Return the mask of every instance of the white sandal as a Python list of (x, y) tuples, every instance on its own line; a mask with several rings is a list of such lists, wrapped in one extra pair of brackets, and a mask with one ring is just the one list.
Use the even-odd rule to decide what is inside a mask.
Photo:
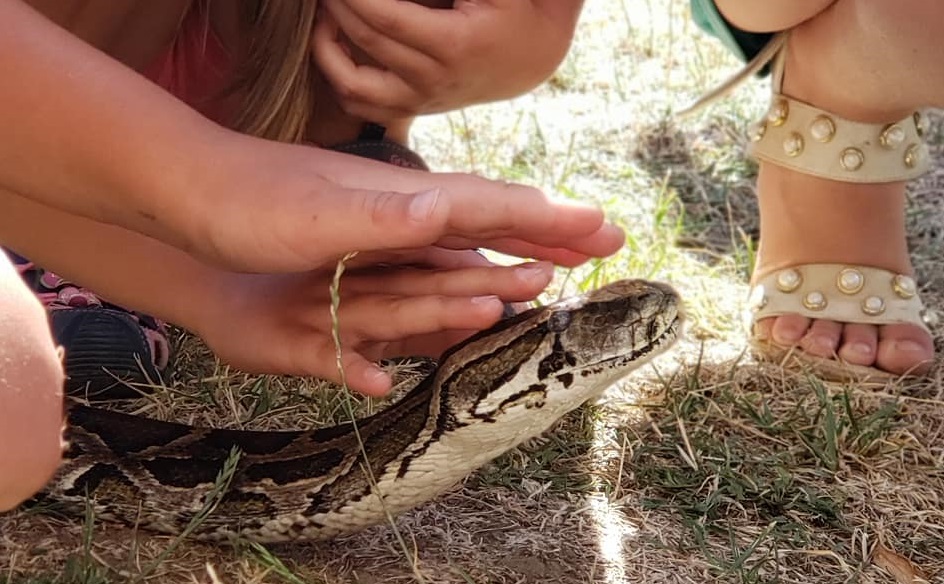
[[(927, 172), (930, 156), (922, 138), (924, 133), (923, 120), (919, 113), (886, 124), (868, 124), (848, 120), (782, 94), (783, 60), (788, 33), (779, 33), (770, 45), (730, 81), (691, 107), (690, 112), (721, 96), (773, 59), (773, 98), (766, 116), (749, 128), (750, 156), (799, 172), (841, 182), (879, 183), (911, 180)], [(851, 364), (836, 358), (822, 358), (807, 353), (796, 347), (785, 347), (757, 339), (754, 325), (761, 319), (790, 314), (845, 323), (858, 323), (879, 325), (910, 323), (927, 330), (922, 318), (923, 307), (913, 277), (869, 266), (837, 264), (803, 264), (789, 267), (758, 277), (752, 288), (749, 301), (751, 346), (759, 359), (783, 363), (795, 358), (825, 380), (886, 381), (900, 376), (872, 367)]]

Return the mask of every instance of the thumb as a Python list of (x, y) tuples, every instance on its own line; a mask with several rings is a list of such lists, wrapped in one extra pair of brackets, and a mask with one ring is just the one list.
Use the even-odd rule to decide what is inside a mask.
[(402, 193), (390, 191), (350, 190), (339, 192), (332, 203), (333, 209), (321, 211), (320, 229), (308, 232), (310, 237), (316, 237), (315, 248), (323, 248), (327, 244), (339, 255), (353, 250), (368, 251), (421, 247), (433, 244), (443, 237), (447, 231), (450, 211), (448, 198), (443, 196), (439, 187), (414, 193)]

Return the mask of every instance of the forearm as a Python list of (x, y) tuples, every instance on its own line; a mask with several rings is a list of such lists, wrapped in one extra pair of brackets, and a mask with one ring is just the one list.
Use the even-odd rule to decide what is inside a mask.
[(200, 299), (216, 297), (219, 271), (200, 262), (183, 251), (146, 236), (116, 226), (104, 224), (48, 207), (7, 191), (0, 190), (0, 244), (26, 256), (40, 265), (93, 290), (108, 301), (142, 311), (191, 330), (199, 330)]
[(142, 77), (64, 31), (18, 0), (0, 0), (0, 157), (0, 185), (46, 205), (103, 222), (134, 229), (168, 241), (181, 241), (181, 225), (194, 215), (188, 207), (187, 194), (199, 186), (204, 174), (201, 157), (221, 130)]
[(815, 16), (832, 4), (837, 0), (766, 0), (762, 1), (754, 0), (714, 0), (719, 10), (729, 22), (740, 29), (752, 32), (773, 32), (789, 29)]

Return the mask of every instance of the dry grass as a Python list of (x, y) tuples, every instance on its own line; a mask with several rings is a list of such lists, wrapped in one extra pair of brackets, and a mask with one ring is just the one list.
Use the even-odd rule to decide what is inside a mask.
[[(937, 366), (928, 381), (875, 388), (821, 384), (813, 377), (754, 362), (746, 355), (739, 321), (757, 230), (752, 181), (754, 166), (743, 158), (740, 128), (763, 109), (763, 88), (757, 83), (693, 119), (678, 121), (670, 115), (738, 65), (691, 29), (684, 0), (589, 0), (573, 53), (554, 79), (530, 97), (421, 121), (414, 143), (436, 168), (472, 169), (488, 175), (528, 181), (565, 195), (600, 202), (629, 232), (626, 249), (616, 257), (559, 278), (554, 294), (629, 275), (655, 277), (675, 282), (687, 300), (691, 322), (686, 339), (670, 357), (606, 395), (600, 403), (570, 414), (551, 434), (498, 459), (441, 498), (397, 520), (411, 551), (407, 557), (386, 525), (327, 544), (256, 547), (240, 541), (229, 547), (207, 546), (29, 510), (0, 517), (0, 582), (84, 584), (130, 581), (177, 582), (412, 582), (415, 568), (428, 582), (707, 582), (899, 583), (944, 580), (944, 370)], [(156, 396), (127, 407), (145, 415), (245, 428), (331, 424), (346, 415), (337, 395), (308, 380), (245, 376), (220, 367), (197, 342), (183, 339), (175, 372)], [(939, 307), (944, 299), (942, 168), (912, 185), (909, 219), (912, 249), (941, 350)], [(940, 121), (931, 147), (941, 156)], [(170, 546), (173, 553), (154, 567), (150, 563)]]

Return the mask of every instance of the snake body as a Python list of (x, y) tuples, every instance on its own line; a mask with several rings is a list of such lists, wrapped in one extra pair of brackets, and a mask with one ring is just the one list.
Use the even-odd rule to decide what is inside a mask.
[(678, 295), (667, 285), (626, 279), (510, 318), (448, 350), (435, 370), (395, 405), (355, 423), (308, 431), (265, 432), (199, 428), (77, 405), (69, 409), (66, 460), (43, 496), (81, 514), (89, 504), (97, 517), (164, 533), (179, 534), (206, 505), (215, 480), (235, 446), (241, 452), (227, 489), (192, 535), (201, 539), (222, 540), (236, 535), (261, 542), (324, 539), (361, 529), (434, 498), (489, 460), (548, 429), (560, 417), (603, 392), (609, 385), (671, 346), (681, 324)]

